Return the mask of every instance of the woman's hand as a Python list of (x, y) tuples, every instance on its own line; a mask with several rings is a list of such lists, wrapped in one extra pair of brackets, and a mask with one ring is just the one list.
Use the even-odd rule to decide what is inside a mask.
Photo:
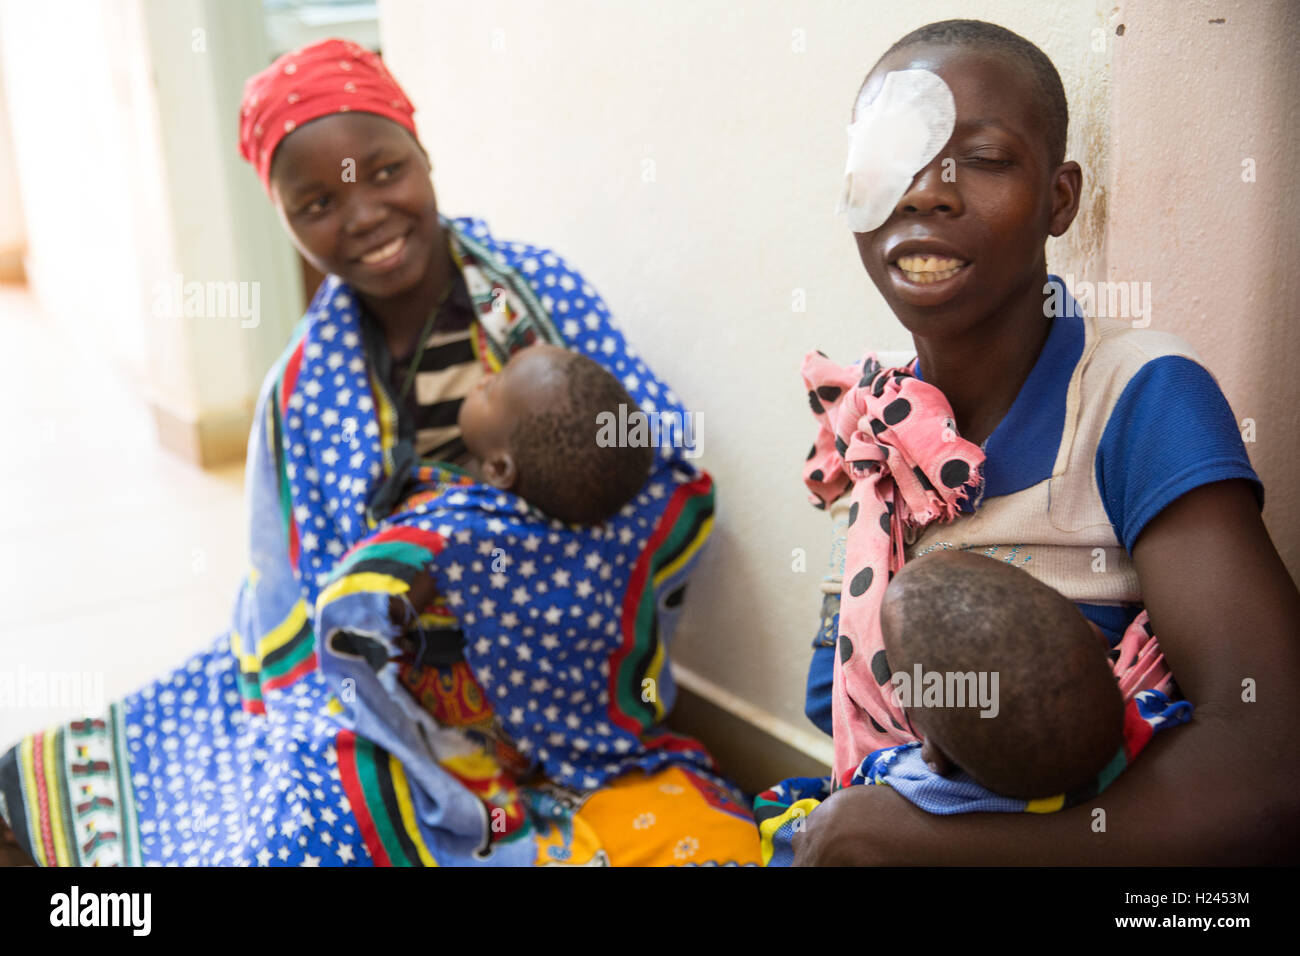
[(890, 808), (878, 799), (884, 788), (870, 784), (845, 788), (834, 793), (802, 821), (802, 828), (795, 832), (792, 843), (794, 866), (882, 865), (886, 862), (882, 852)]

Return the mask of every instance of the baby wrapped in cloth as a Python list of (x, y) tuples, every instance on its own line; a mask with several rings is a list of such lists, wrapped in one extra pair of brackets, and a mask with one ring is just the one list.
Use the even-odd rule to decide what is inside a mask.
[[(1002, 581), (1017, 601), (1037, 600), (1063, 624), (1048, 635), (1008, 634), (1003, 644), (985, 642), (983, 647), (1002, 653), (1007, 676), (1032, 675), (1035, 655), (1044, 672), (1090, 681), (1091, 692), (1073, 700), (1053, 679), (1036, 695), (1031, 687), (1001, 685), (1002, 706), (983, 707), (993, 719), (981, 720), (973, 709), (953, 720), (954, 712), (905, 707), (928, 704), (917, 678), (932, 672), (950, 689), (946, 674), (956, 670), (994, 676), (998, 653), (979, 656), (978, 593), (944, 615), (926, 614), (915, 600), (943, 601), (945, 591), (938, 573), (955, 574), (952, 566), (934, 569), (928, 588), (917, 588), (882, 629), (881, 611), (889, 584), (904, 565), (904, 530), (956, 518), (962, 501), (979, 488), (984, 451), (956, 435), (950, 407), (939, 389), (916, 378), (908, 368), (884, 369), (873, 354), (846, 370), (817, 352), (806, 357), (803, 373), (820, 431), (805, 467), (805, 480), (818, 508), (850, 494), (847, 551), (831, 697), (835, 760), (832, 781), (806, 778), (786, 781), (756, 799), (765, 861), (787, 863), (793, 827), (835, 788), (861, 783), (888, 784), (929, 812), (1057, 810), (1098, 794), (1136, 755), (1155, 730), (1188, 720), (1191, 704), (1169, 701), (1173, 683), (1143, 612), (1129, 628), (1110, 659), (1115, 685), (1097, 684), (1103, 649), (1087, 624), (1067, 600), (1033, 581), (1027, 574), (974, 554), (963, 554), (970, 576), (1020, 575), (1023, 581)], [(1068, 749), (1027, 731), (1026, 713), (1052, 716), (1061, 727), (1081, 713), (1091, 712), (1090, 742)], [(922, 749), (924, 730), (931, 730), (930, 751), (947, 750), (962, 769), (944, 776), (926, 764), (942, 764)], [(1044, 771), (1039, 750), (1062, 750), (1067, 759)], [(1021, 748), (1020, 759), (1008, 759), (997, 748)], [(957, 575), (948, 601), (962, 601)], [(1065, 781), (1059, 790), (1041, 790), (1052, 781)], [(950, 632), (965, 618), (966, 635)], [(980, 783), (999, 783), (1002, 793)], [(1011, 646), (1022, 659), (1005, 656)], [(1064, 653), (1068, 660), (1042, 657)], [(940, 669), (923, 662), (928, 655)]]
[[(394, 842), (400, 848), (418, 839), (439, 862), (481, 860), (507, 864), (532, 864), (539, 840), (515, 785), (534, 770), (568, 792), (587, 793), (624, 774), (679, 765), (714, 781), (712, 760), (700, 745), (659, 728), (675, 697), (665, 644), (677, 621), (681, 593), (712, 523), (712, 481), (686, 463), (681, 447), (656, 447), (649, 473), (632, 500), (603, 524), (580, 527), (544, 515), (518, 494), (483, 484), (449, 466), (412, 463), (409, 455), (387, 452), (393, 419), (387, 395), (369, 380), (362, 342), (364, 331), (354, 299), (328, 277), (309, 311), (284, 398), (285, 436), (291, 529), (301, 540), (302, 563), (331, 569), (308, 581), (321, 671), (336, 696), (333, 712), (351, 733), (358, 756), (381, 751), (402, 768), (400, 794), (380, 781), (366, 799), (399, 809)], [(555, 258), (543, 250), (495, 242), (475, 220), (449, 221), (451, 237), (490, 344), (503, 357), (543, 342), (569, 347), (624, 375), (637, 406), (685, 415), (675, 397), (630, 351), (602, 303), (579, 274), (556, 262), (556, 287), (542, 300), (516, 267)], [(428, 639), (422, 663), (444, 664), (459, 650), (438, 643), (457, 629), (465, 635), (464, 665), (444, 670), (456, 700), (436, 716), (420, 703), (420, 688), (410, 686), (408, 627), (391, 619), (390, 604), (426, 573), (435, 576), (440, 602), (420, 611), (416, 634)], [(367, 526), (366, 493), (381, 475), (400, 488), (394, 512)], [(317, 408), (314, 382), (338, 376), (355, 402)], [(336, 565), (312, 560), (321, 553), (339, 556)], [(347, 770), (355, 755), (340, 748), (340, 762)], [(583, 306), (556, 323), (551, 316)]]

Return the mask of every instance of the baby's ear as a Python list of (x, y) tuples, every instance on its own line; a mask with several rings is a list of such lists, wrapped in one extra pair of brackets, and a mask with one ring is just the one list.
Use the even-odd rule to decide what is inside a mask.
[(489, 456), (482, 464), (482, 472), (488, 483), (501, 490), (509, 490), (514, 487), (518, 479), (518, 473), (516, 465), (510, 452), (506, 451)]

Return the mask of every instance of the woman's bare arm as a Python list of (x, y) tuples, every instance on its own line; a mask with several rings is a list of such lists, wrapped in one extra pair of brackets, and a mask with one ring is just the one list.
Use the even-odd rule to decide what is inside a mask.
[[(1236, 480), (1201, 486), (1174, 502), (1145, 528), (1132, 552), (1151, 622), (1183, 694), (1196, 705), (1193, 722), (1158, 736), (1122, 776), (1094, 801), (1054, 814), (975, 814), (941, 818), (921, 811), (887, 788), (863, 786), (841, 790), (809, 816), (795, 842), (796, 864), (1213, 864), (1290, 861), (1300, 858), (1300, 605), (1300, 595), (1273, 547), (1247, 482)], [(1105, 810), (1103, 831), (1095, 809)]]

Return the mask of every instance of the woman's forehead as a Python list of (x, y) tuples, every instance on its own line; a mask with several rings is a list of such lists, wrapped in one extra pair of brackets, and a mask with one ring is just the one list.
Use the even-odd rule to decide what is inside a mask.
[(271, 179), (286, 186), (311, 175), (316, 168), (328, 166), (336, 174), (341, 160), (351, 158), (361, 165), (370, 153), (387, 148), (404, 147), (414, 142), (408, 131), (396, 123), (376, 114), (359, 112), (332, 114), (309, 121), (286, 136), (278, 146), (271, 167)]

